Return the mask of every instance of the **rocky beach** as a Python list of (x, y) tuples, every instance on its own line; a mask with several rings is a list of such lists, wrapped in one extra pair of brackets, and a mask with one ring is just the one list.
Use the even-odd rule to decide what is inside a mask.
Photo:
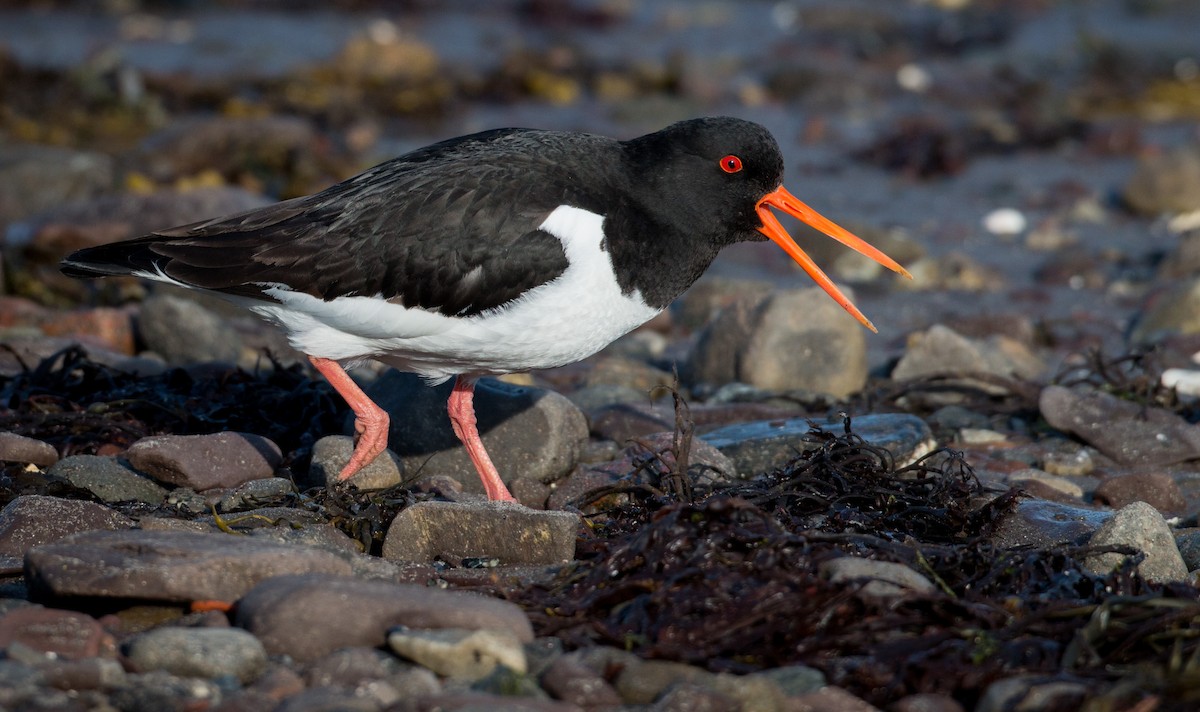
[[(671, 1), (599, 0), (80, 3), (0, 1), (0, 710), (278, 710), (285, 712), (448, 710), (1041, 711), (1183, 711), (1200, 705), (1200, 5), (1182, 0)], [(783, 148), (789, 190), (905, 265), (911, 282), (792, 221), (787, 228), (880, 329), (870, 334), (768, 242), (729, 247), (699, 282), (654, 320), (577, 365), (480, 381), (476, 396), (480, 434), (520, 506), (488, 502), (444, 410), (450, 387), (368, 363), (352, 375), (391, 418), (389, 450), (348, 483), (336, 482), (354, 442), (351, 410), (275, 328), (214, 296), (124, 277), (84, 283), (61, 275), (58, 261), (75, 250), (311, 194), (391, 157), (451, 136), (508, 125), (634, 136), (706, 114), (738, 116), (768, 126)]]

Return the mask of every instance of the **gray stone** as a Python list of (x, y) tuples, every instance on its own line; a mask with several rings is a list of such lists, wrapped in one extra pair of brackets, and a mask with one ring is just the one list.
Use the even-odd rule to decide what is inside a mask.
[[(313, 661), (337, 649), (353, 646), (379, 647), (385, 643), (388, 630), (398, 625), (421, 629), (451, 628), (507, 630), (523, 643), (533, 640), (532, 628), (524, 612), (514, 604), (494, 598), (418, 585), (363, 580), (342, 576), (301, 575), (276, 577), (262, 583), (243, 597), (237, 606), (236, 623), (257, 635), (271, 654), (286, 654), (300, 661)], [(311, 625), (313, 621), (322, 621), (320, 626)]]
[(191, 628), (163, 626), (135, 636), (128, 642), (127, 657), (142, 671), (163, 670), (179, 676), (215, 679), (232, 676), (245, 685), (257, 678), (266, 669), (267, 657), (263, 645), (249, 632), (235, 628)]
[(1140, 311), (1130, 337), (1132, 343), (1145, 345), (1158, 343), (1173, 336), (1195, 334), (1200, 333), (1200, 277), (1192, 277), (1178, 282), (1151, 295)]
[(803, 665), (796, 664), (762, 671), (754, 674), (764, 676), (772, 680), (786, 696), (791, 696), (803, 694), (819, 689), (827, 684), (825, 676), (820, 670)]
[(138, 320), (139, 330), (148, 348), (161, 356), (170, 364), (179, 365), (214, 361), (236, 363), (241, 353), (241, 340), (237, 331), (219, 316), (193, 300), (172, 295), (156, 293), (143, 303)]
[(126, 685), (112, 691), (108, 703), (116, 709), (140, 712), (154, 710), (177, 712), (196, 709), (208, 709), (222, 697), (222, 689), (218, 682), (189, 677), (181, 677), (162, 670), (157, 670), (145, 673), (130, 674), (125, 677)]
[(217, 504), (218, 511), (225, 512), (230, 512), (261, 507), (266, 504), (282, 500), (296, 493), (296, 487), (289, 479), (277, 477), (251, 480), (240, 485), (220, 499)]
[(541, 677), (542, 686), (557, 699), (585, 708), (606, 706), (615, 707), (621, 704), (620, 696), (615, 689), (604, 677), (583, 664), (575, 657), (561, 656), (548, 666)]
[(1086, 543), (1092, 536), (1113, 514), (1108, 512), (1039, 499), (1027, 499), (1019, 501), (1014, 511), (1002, 519), (993, 537), (993, 542), (1001, 549), (1020, 547), (1043, 549), (1066, 544), (1077, 545)]
[(65, 458), (54, 465), (47, 472), (48, 476), (62, 477), (75, 486), (89, 491), (106, 502), (119, 502), (134, 501), (154, 505), (162, 504), (167, 496), (167, 490), (148, 478), (139, 474), (122, 463), (117, 458), (88, 455), (74, 455)]
[(133, 528), (134, 524), (132, 520), (109, 508), (96, 503), (38, 495), (23, 495), (14, 499), (0, 511), (0, 570), (20, 572), (26, 552), (32, 547), (56, 541), (75, 533), (94, 530), (116, 530)]
[(1074, 390), (1059, 386), (1048, 386), (1041, 391), (1038, 404), (1042, 415), (1052, 427), (1076, 436), (1123, 465), (1150, 467), (1167, 465), (1200, 458), (1200, 425), (1190, 424), (1176, 414), (1165, 409), (1123, 400), (1098, 390)]
[(1003, 335), (996, 335), (983, 339), (968, 338), (939, 323), (924, 332), (910, 334), (907, 349), (890, 376), (895, 380), (910, 380), (938, 376), (968, 376), (972, 374), (990, 374), (1004, 377), (1035, 378), (1045, 369), (1044, 363), (1021, 342)]
[[(550, 483), (568, 473), (578, 461), (588, 437), (587, 423), (582, 413), (565, 397), (551, 391), (482, 378), (476, 386), (474, 401), (479, 431), (485, 446), (500, 473), (506, 480), (524, 476)], [(445, 474), (460, 480), (467, 492), (484, 492), (479, 477), (465, 450), (453, 432), (445, 409), (453, 382), (429, 388), (419, 376), (392, 370), (384, 374), (366, 389), (367, 394), (391, 416), (390, 447), (404, 462), (405, 472), (415, 476)]]
[[(309, 481), (330, 486), (339, 482), (338, 476), (344, 466), (348, 463), (354, 448), (354, 440), (350, 436), (340, 435), (331, 435), (319, 439), (313, 446)], [(386, 489), (401, 484), (404, 480), (404, 464), (391, 449), (387, 449), (370, 463), (353, 475), (348, 481), (362, 491), (370, 491)]]
[(32, 596), (132, 598), (174, 602), (187, 602), (204, 599), (235, 601), (263, 580), (287, 574), (316, 572), (348, 575), (352, 567), (344, 556), (304, 546), (280, 544), (256, 538), (221, 534), (135, 530), (116, 532), (87, 532), (31, 549), (26, 556), (26, 575)]
[(859, 391), (866, 384), (867, 368), (866, 343), (863, 328), (820, 288), (776, 292), (759, 301), (741, 300), (729, 307), (702, 332), (689, 358), (687, 377), (689, 383), (718, 385), (735, 381), (773, 390), (801, 390), (844, 397)]
[(933, 590), (934, 586), (928, 579), (907, 566), (898, 563), (868, 559), (852, 556), (844, 556), (821, 563), (818, 569), (819, 573), (834, 583), (847, 583), (859, 581), (867, 581), (857, 592), (865, 598), (886, 599), (901, 597), (913, 593), (925, 593)]
[[(1120, 545), (1143, 551), (1145, 558), (1137, 567), (1138, 573), (1148, 580), (1162, 583), (1188, 580), (1188, 571), (1177, 546), (1171, 528), (1155, 508), (1143, 502), (1136, 502), (1117, 510), (1109, 520), (1096, 531), (1090, 542), (1091, 546)], [(1116, 553), (1105, 553), (1087, 557), (1083, 563), (1096, 574), (1105, 575), (1124, 562), (1124, 555)]]
[(430, 630), (426, 629), (398, 628), (388, 634), (387, 641), (390, 648), (398, 654), (442, 676), (454, 680), (477, 681), (492, 673), (497, 666), (503, 666), (523, 675), (526, 671), (526, 660), (521, 642), (514, 633), (508, 630), (446, 628)]
[(1195, 146), (1141, 157), (1137, 168), (1126, 185), (1123, 194), (1126, 201), (1134, 210), (1145, 215), (1156, 216), (1163, 213), (1184, 213), (1200, 209), (1200, 147)]
[[(732, 459), (738, 473), (744, 478), (752, 477), (782, 466), (802, 452), (819, 447), (816, 443), (804, 440), (812, 427), (809, 419), (795, 418), (784, 420), (762, 421), (728, 426), (702, 434), (702, 439)], [(852, 431), (872, 445), (889, 450), (894, 456), (897, 466), (904, 466), (932, 451), (937, 446), (929, 427), (920, 417), (903, 414), (878, 414), (857, 417), (852, 420)], [(828, 421), (824, 423), (817, 423), (829, 432), (842, 432), (842, 422)]]
[(263, 436), (248, 433), (222, 432), (203, 435), (166, 435), (144, 438), (136, 442), (126, 451), (125, 456), (134, 467), (161, 482), (198, 491), (216, 488), (232, 488), (251, 480), (271, 477), (283, 458), (278, 446)]
[(10, 432), (0, 432), (0, 461), (30, 464), (40, 467), (46, 467), (54, 465), (58, 460), (58, 454), (54, 447), (42, 441)]
[(1185, 563), (1186, 568), (1190, 571), (1195, 571), (1200, 569), (1200, 529), (1194, 528), (1177, 532), (1175, 536), (1176, 544)]
[(1088, 697), (1092, 683), (1071, 679), (1051, 679), (1044, 675), (1017, 675), (992, 682), (984, 691), (976, 707), (976, 712), (1033, 712), (1050, 709), (1078, 709)]
[(396, 516), (389, 528), (383, 543), (383, 557), (390, 560), (426, 562), (441, 554), (453, 561), (468, 557), (496, 557), (506, 564), (558, 564), (573, 560), (576, 536), (580, 523), (578, 514), (559, 511), (540, 511), (505, 502), (447, 502), (427, 501), (413, 504)]
[(18, 645), (35, 652), (35, 658), (42, 656), (68, 660), (93, 658), (103, 655), (110, 657), (115, 656), (115, 645), (111, 636), (94, 618), (83, 613), (36, 606), (27, 606), (10, 611), (0, 617), (0, 649), (6, 650), (10, 658)]

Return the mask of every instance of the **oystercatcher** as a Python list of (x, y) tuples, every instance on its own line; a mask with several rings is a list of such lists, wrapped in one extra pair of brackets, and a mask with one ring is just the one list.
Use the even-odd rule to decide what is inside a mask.
[(626, 142), (589, 134), (513, 128), (493, 130), (451, 139), (405, 154), (311, 196), (76, 252), (62, 261), (61, 270), (73, 278), (130, 275), (216, 293), (279, 325), (348, 403), (356, 417), (357, 444), (339, 479), (345, 481), (386, 448), (389, 419), (343, 370), (370, 358), (424, 377), (433, 384), (457, 377), (448, 404), (449, 416), (492, 500), (513, 500), (477, 433), (472, 397), (479, 376), (561, 366), (585, 358), (662, 311), (706, 270), (723, 247), (740, 241), (771, 239), (784, 249), (832, 297), (871, 331), (874, 327), (788, 235), (770, 209), (776, 207), (902, 275), (908, 272), (877, 249), (813, 211), (782, 187), (783, 159), (776, 141), (763, 126), (730, 117), (686, 120)]

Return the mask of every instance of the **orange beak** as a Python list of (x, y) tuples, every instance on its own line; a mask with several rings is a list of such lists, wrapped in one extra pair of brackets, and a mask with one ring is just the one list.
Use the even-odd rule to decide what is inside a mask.
[(825, 218), (780, 186), (760, 199), (756, 205), (756, 211), (763, 224), (758, 230), (778, 245), (803, 268), (808, 275), (840, 305), (866, 327), (877, 334), (876, 328), (802, 249), (798, 246), (769, 209), (773, 207), (781, 210), (893, 271), (911, 279), (911, 274), (889, 257), (865, 241)]

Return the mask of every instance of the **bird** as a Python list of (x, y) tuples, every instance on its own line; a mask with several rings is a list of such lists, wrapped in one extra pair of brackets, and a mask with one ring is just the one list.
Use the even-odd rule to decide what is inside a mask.
[(873, 332), (875, 327), (789, 235), (772, 210), (788, 214), (901, 275), (912, 278), (904, 268), (870, 244), (816, 212), (783, 187), (784, 159), (778, 143), (765, 127), (736, 117), (702, 117), (678, 122), (628, 141), (587, 133), (504, 127), (449, 139), (398, 156), (312, 195), (74, 252), (61, 261), (61, 272), (79, 278), (129, 275), (216, 294), (278, 325), (347, 403), (355, 417), (356, 443), (337, 481), (347, 480), (386, 450), (390, 418), (350, 377), (346, 370), (373, 359), (436, 384), (455, 378), (446, 408), (453, 428), (474, 464), (490, 501), (515, 501), (479, 437), (473, 405), (474, 384), (481, 377), (556, 367), (582, 360), (660, 313), (706, 271), (723, 247), (746, 241), (773, 241), (843, 308)]

